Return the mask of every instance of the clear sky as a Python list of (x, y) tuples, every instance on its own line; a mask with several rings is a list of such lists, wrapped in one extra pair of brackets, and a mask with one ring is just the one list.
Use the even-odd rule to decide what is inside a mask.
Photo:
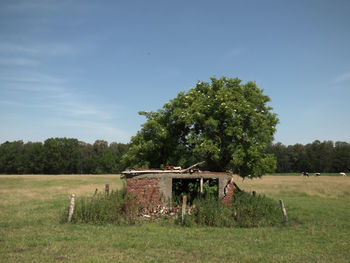
[(197, 80), (208, 81), (210, 77), (237, 77), (246, 82), (252, 79), (272, 100), (270, 104), (281, 119), (274, 140), (283, 144), (308, 143), (317, 140), (350, 141), (350, 0), (252, 1), (165, 1), (145, 1), (0, 0), (0, 143), (13, 140), (40, 141), (53, 137), (69, 137), (92, 143), (98, 139), (114, 142), (128, 142), (146, 120), (136, 112), (143, 110), (157, 110), (181, 91), (186, 91), (195, 86)]

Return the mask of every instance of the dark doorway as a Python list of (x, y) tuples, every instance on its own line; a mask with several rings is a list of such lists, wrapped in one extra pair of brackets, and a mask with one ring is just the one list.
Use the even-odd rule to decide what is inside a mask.
[(190, 179), (186, 179), (183, 178), (179, 179), (172, 179), (172, 198), (174, 205), (182, 204), (182, 196), (187, 194), (187, 200), (191, 205), (195, 199), (200, 198), (204, 198), (209, 196), (218, 197), (218, 179), (214, 178), (204, 179), (203, 180), (202, 194), (201, 192), (200, 183), (201, 178)]

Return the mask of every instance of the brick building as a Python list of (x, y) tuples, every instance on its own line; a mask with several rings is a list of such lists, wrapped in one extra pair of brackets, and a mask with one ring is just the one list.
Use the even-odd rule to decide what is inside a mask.
[(172, 168), (163, 170), (159, 169), (155, 170), (150, 169), (140, 170), (141, 169), (125, 171), (123, 173), (126, 178), (126, 190), (128, 197), (134, 200), (139, 209), (145, 209), (148, 211), (156, 211), (165, 207), (169, 206), (175, 193), (174, 184), (179, 181), (189, 182), (190, 181), (197, 181), (200, 185), (201, 192), (203, 188), (203, 184), (210, 181), (215, 183), (217, 186), (217, 190), (218, 198), (222, 200), (224, 203), (232, 200), (234, 187), (235, 185), (232, 179), (232, 174), (223, 172), (213, 172), (188, 169), (181, 170), (181, 168), (176, 169)]

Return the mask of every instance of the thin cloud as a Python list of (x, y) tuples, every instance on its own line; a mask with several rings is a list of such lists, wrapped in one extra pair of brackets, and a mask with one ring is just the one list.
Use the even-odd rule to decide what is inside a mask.
[(32, 47), (30, 47), (22, 45), (10, 43), (0, 43), (0, 53), (33, 53), (37, 52), (37, 49), (35, 49)]
[(40, 46), (41, 49), (45, 52), (50, 55), (57, 56), (66, 55), (73, 56), (71, 55), (76, 55), (79, 53), (78, 49), (74, 48), (72, 45), (61, 43), (57, 43), (59, 44), (46, 44), (46, 46)]
[(65, 55), (69, 56), (76, 55), (79, 53), (78, 49), (69, 44), (63, 43), (40, 43), (28, 44), (8, 43), (4, 42), (0, 44), (0, 53), (9, 54), (23, 54), (31, 56), (40, 55), (60, 56)]
[(21, 12), (40, 11), (55, 11), (60, 9), (64, 7), (61, 1), (45, 0), (32, 0), (30, 1), (12, 1), (8, 3), (3, 5), (3, 8), (8, 12)]
[(346, 73), (341, 74), (337, 76), (334, 80), (335, 83), (342, 83), (348, 81), (350, 81), (350, 72), (346, 72)]
[(238, 57), (243, 53), (243, 49), (239, 48), (232, 48), (232, 49), (225, 52), (224, 52), (220, 58), (220, 62), (225, 62), (229, 61), (234, 58)]
[(77, 118), (82, 118), (103, 120), (107, 120), (111, 119), (111, 116), (105, 112), (96, 108), (95, 106), (91, 105), (87, 105), (74, 98), (74, 96), (70, 95), (72, 96), (66, 96), (66, 99), (58, 102), (55, 104), (56, 108), (67, 115), (67, 116)]
[(36, 109), (40, 108), (41, 109), (46, 108), (44, 109), (49, 109), (53, 106), (48, 104), (47, 105), (43, 104), (33, 103), (27, 103), (23, 102), (16, 100), (18, 101), (10, 100), (0, 100), (0, 105), (6, 106), (10, 106), (15, 107), (18, 109), (22, 108), (31, 109)]
[(10, 100), (0, 100), (0, 105), (14, 106), (18, 106), (19, 104), (20, 103)]
[(15, 84), (11, 83), (4, 86), (4, 88), (10, 89), (11, 90), (15, 90), (29, 92), (46, 92), (55, 91), (59, 91), (62, 89), (59, 87), (54, 86), (50, 85), (46, 85), (44, 86), (29, 84)]
[(15, 73), (6, 73), (0, 74), (0, 81), (12, 82), (33, 83), (33, 82), (38, 83), (46, 84), (53, 83), (61, 83), (65, 82), (65, 80), (61, 78), (54, 77), (46, 74), (34, 72), (19, 71), (14, 74)]
[(38, 61), (32, 59), (22, 58), (0, 58), (0, 65), (9, 66), (36, 66), (40, 64)]
[(7, 90), (9, 92), (15, 91), (10, 98), (12, 97), (12, 106), (16, 102), (22, 107), (40, 108), (44, 107), (49, 108), (51, 112), (67, 117), (68, 119), (73, 118), (93, 119), (106, 120), (111, 119), (111, 116), (99, 106), (94, 105), (88, 102), (81, 101), (82, 94), (77, 93), (74, 89), (67, 87), (67, 81), (50, 75), (33, 72), (19, 72), (18, 75), (7, 74), (0, 75), (0, 84), (2, 84), (3, 90)]
[(242, 54), (242, 49), (238, 48), (234, 48), (227, 52), (225, 56), (230, 58), (235, 57), (236, 57)]
[[(72, 127), (80, 129), (78, 134), (73, 134), (72, 137), (78, 137), (84, 139), (84, 141), (88, 141), (93, 142), (96, 138), (105, 139), (108, 141), (113, 142), (111, 141), (128, 142), (130, 139), (131, 135), (122, 130), (111, 125), (110, 124), (98, 121), (91, 121), (77, 120), (77, 121), (54, 119), (56, 120), (52, 120), (51, 125), (58, 128), (67, 127)], [(93, 137), (95, 139), (89, 139)]]

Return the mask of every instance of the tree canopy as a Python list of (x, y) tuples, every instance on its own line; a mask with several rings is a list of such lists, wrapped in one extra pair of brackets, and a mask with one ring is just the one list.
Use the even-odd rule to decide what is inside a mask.
[(148, 112), (144, 111), (139, 113), (147, 118), (140, 131), (131, 140), (129, 151), (124, 155), (123, 161), (127, 167), (159, 167), (170, 165), (188, 166), (198, 161), (205, 161), (207, 169), (215, 171), (224, 171), (231, 170), (243, 177), (260, 177), (265, 173), (274, 169), (276, 164), (273, 155), (265, 153), (266, 147), (272, 142), (278, 120), (277, 116), (267, 104), (270, 100), (256, 84), (250, 81), (243, 85), (240, 79), (223, 77), (219, 79), (211, 78), (211, 83), (205, 82), (198, 82), (195, 87), (186, 92), (181, 92), (156, 112)]

